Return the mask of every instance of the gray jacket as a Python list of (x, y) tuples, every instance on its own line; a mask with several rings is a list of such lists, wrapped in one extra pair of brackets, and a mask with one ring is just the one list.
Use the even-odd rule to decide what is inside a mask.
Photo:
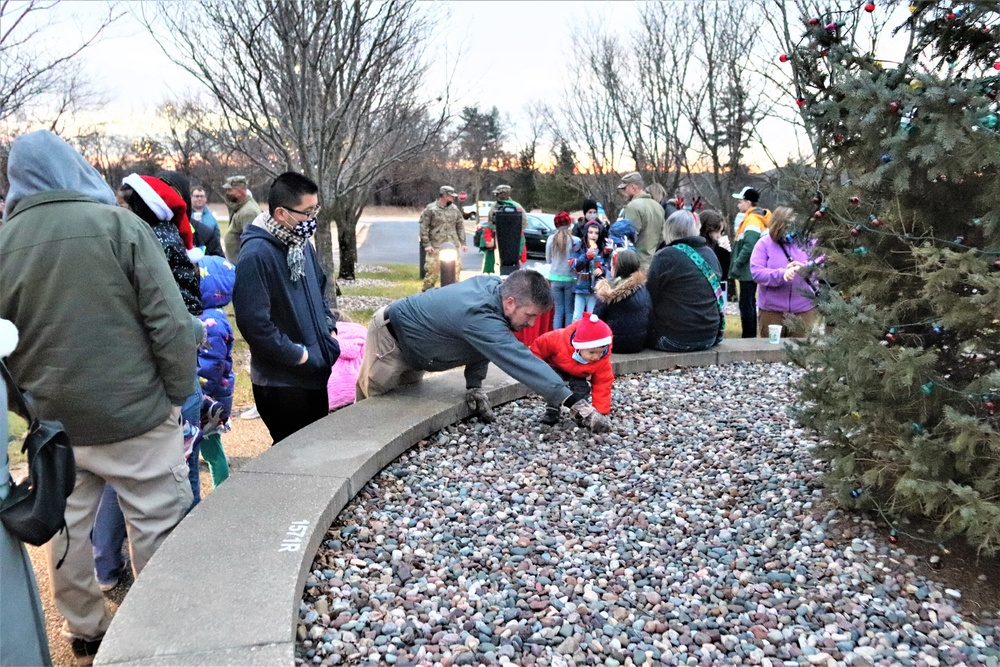
[(481, 387), (490, 362), (543, 397), (549, 405), (561, 405), (571, 394), (570, 389), (554, 370), (531, 353), (529, 348), (515, 338), (505, 317), (499, 290), (502, 281), (496, 276), (476, 276), (455, 284), (408, 297), (389, 306), (386, 315), (397, 337), (401, 352), (411, 367), (427, 371), (441, 371), (464, 366), (467, 388)]

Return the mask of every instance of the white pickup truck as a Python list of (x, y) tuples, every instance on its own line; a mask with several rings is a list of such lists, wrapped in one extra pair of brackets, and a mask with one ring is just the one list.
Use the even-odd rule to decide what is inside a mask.
[(485, 221), (488, 217), (491, 210), (495, 202), (493, 201), (483, 201), (479, 201), (462, 206), (463, 218), (467, 220), (473, 219), (479, 222)]

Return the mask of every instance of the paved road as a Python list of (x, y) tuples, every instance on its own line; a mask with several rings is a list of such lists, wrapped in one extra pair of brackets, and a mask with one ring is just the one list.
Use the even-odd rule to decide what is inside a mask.
[[(359, 262), (363, 264), (384, 264), (391, 263), (416, 265), (419, 259), (419, 222), (372, 222), (368, 231), (367, 238), (358, 251)], [(472, 247), (472, 233), (467, 233), (468, 252), (462, 254), (462, 264), (465, 269), (481, 269), (483, 256)]]

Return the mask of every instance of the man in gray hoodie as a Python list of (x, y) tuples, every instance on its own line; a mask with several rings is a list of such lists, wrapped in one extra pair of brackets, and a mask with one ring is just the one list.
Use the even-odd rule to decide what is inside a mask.
[[(35, 398), (41, 418), (61, 420), (73, 446), (77, 469), (76, 484), (65, 509), (66, 529), (47, 544), (53, 594), (79, 664), (90, 664), (111, 619), (97, 581), (89, 536), (105, 482), (117, 491), (128, 528), (133, 568), (137, 576), (160, 544), (188, 511), (192, 498), (179, 418), (180, 407), (194, 384), (200, 326), (188, 313), (153, 229), (130, 211), (116, 206), (115, 195), (96, 170), (62, 139), (45, 130), (18, 137), (12, 144), (8, 162), (9, 191), (0, 239), (0, 318), (11, 320), (20, 332), (20, 344), (7, 362), (16, 383)], [(54, 566), (66, 551), (62, 567)]]

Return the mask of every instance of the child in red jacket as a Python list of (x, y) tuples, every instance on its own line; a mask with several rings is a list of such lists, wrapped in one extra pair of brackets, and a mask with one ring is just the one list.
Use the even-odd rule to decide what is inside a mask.
[[(531, 351), (548, 364), (567, 381), (574, 395), (567, 405), (592, 396), (593, 414), (580, 416), (583, 422), (600, 422), (604, 428), (594, 429), (594, 424), (586, 423), (592, 430), (607, 430), (611, 426), (604, 415), (610, 414), (611, 392), (614, 376), (610, 360), (612, 333), (610, 327), (594, 314), (584, 313), (581, 319), (564, 328), (551, 331), (537, 338), (531, 346)], [(542, 423), (553, 425), (560, 421), (559, 407), (547, 407)]]

